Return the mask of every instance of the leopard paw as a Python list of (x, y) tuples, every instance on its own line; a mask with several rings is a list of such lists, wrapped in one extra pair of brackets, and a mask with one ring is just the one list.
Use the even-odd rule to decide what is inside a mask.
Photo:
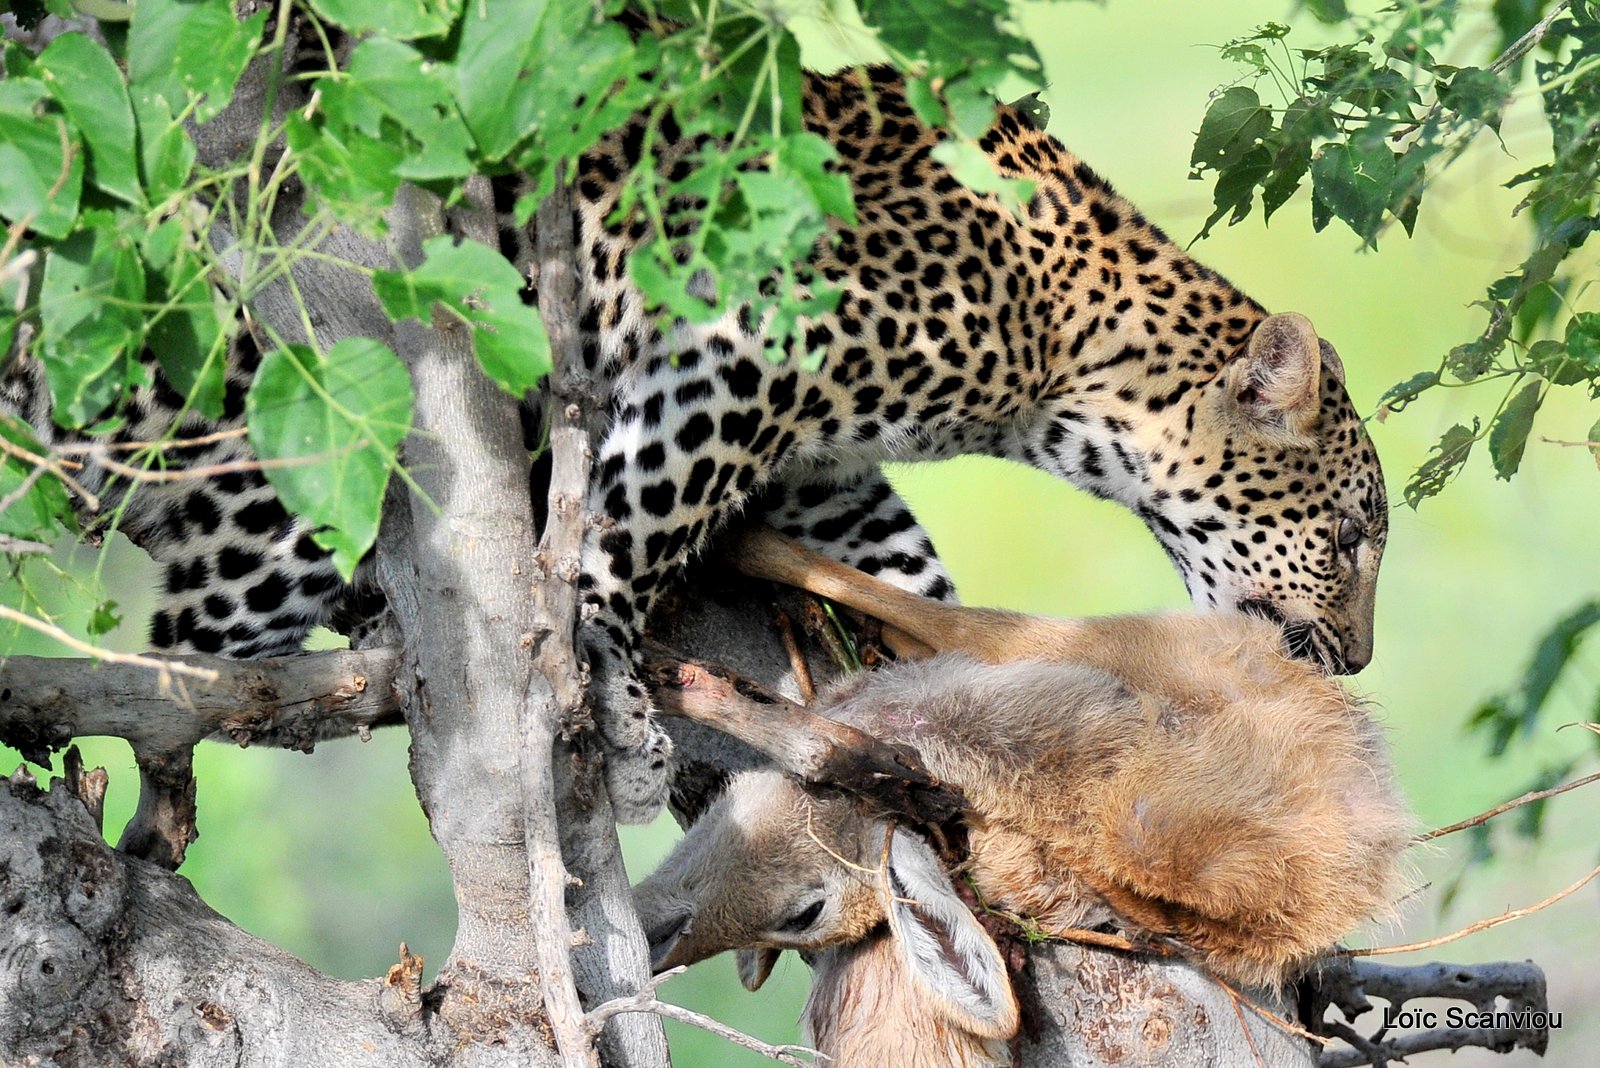
[(658, 815), (668, 800), (671, 781), (673, 747), (671, 740), (658, 724), (651, 720), (647, 724), (647, 737), (641, 745), (628, 749), (607, 747), (604, 771), (608, 791), (617, 821), (626, 824), (648, 823)]

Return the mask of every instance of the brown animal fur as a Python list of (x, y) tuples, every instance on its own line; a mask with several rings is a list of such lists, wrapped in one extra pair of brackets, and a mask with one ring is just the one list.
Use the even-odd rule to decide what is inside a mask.
[[(1236, 615), (1173, 615), (1066, 621), (929, 602), (817, 556), (769, 532), (756, 532), (735, 547), (735, 560), (748, 572), (796, 584), (882, 619), (943, 655), (852, 678), (822, 698), (830, 717), (916, 747), (934, 774), (963, 788), (970, 805), (968, 875), (984, 899), (1053, 927), (1081, 926), (1115, 918), (1190, 946), (1216, 975), (1247, 984), (1279, 984), (1396, 899), (1412, 820), (1395, 788), (1380, 732), (1337, 682), (1282, 654), (1280, 633), (1268, 623)], [(894, 904), (882, 889), (883, 825), (837, 794), (812, 793), (773, 771), (742, 774), (636, 894), (660, 967), (692, 962), (729, 948), (821, 948), (827, 986), (814, 991), (807, 1018), (828, 1052), (886, 1041), (869, 1024), (909, 998), (930, 996), (915, 968), (883, 946), (882, 921)], [(982, 1064), (988, 1036), (968, 1034), (940, 1064)], [(771, 961), (741, 960), (747, 985), (758, 985)]]
[(911, 980), (888, 932), (877, 932), (859, 943), (818, 952), (812, 956), (813, 981), (803, 1014), (807, 1042), (830, 1058), (829, 1064), (916, 1068), (974, 1067), (1009, 1064), (1005, 1040), (977, 1035), (930, 1009), (923, 991)]

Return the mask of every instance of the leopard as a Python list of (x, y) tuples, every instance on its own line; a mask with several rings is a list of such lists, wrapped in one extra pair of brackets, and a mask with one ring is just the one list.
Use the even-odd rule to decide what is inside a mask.
[[(609, 780), (618, 813), (647, 818), (662, 806), (671, 751), (635, 671), (643, 627), (662, 592), (733, 516), (755, 517), (853, 567), (929, 598), (954, 599), (950, 577), (879, 465), (981, 454), (1031, 465), (1129, 509), (1143, 521), (1178, 571), (1197, 610), (1251, 613), (1279, 625), (1286, 651), (1336, 674), (1359, 672), (1372, 658), (1376, 579), (1387, 536), (1387, 504), (1379, 457), (1348, 391), (1339, 354), (1298, 312), (1272, 313), (1188, 253), (1019, 108), (1002, 106), (979, 146), (1000, 177), (1031, 182), (1034, 192), (1020, 212), (961, 183), (935, 151), (947, 134), (922, 122), (892, 68), (806, 74), (803, 123), (832, 146), (854, 194), (856, 221), (833, 220), (806, 263), (806, 278), (843, 291), (834, 310), (809, 317), (783, 342), (744, 306), (708, 323), (660, 322), (627, 271), (628, 260), (654, 232), (640, 212), (621, 209), (622, 179), (641, 161), (644, 122), (629, 123), (580, 159), (576, 183), (579, 254), (589, 269), (581, 300), (584, 365), (614, 381), (613, 420), (600, 449), (589, 505), (604, 520), (588, 533), (582, 582), (588, 617), (581, 630), (617, 773)], [(655, 138), (661, 167), (678, 174), (707, 139), (685, 137), (669, 116)], [(806, 355), (822, 355), (818, 371), (806, 370)]]
[[(856, 220), (833, 219), (803, 266), (803, 278), (841, 290), (835, 309), (803, 318), (786, 340), (745, 305), (709, 322), (666, 321), (629, 277), (629, 257), (654, 237), (649, 218), (620, 208), (625, 176), (642, 159), (646, 118), (629, 121), (579, 158), (574, 179), (582, 363), (609, 386), (609, 422), (597, 450), (580, 578), (585, 617), (579, 628), (614, 811), (622, 822), (647, 822), (664, 806), (674, 754), (637, 672), (645, 625), (661, 596), (732, 520), (766, 523), (841, 562), (920, 595), (954, 601), (952, 577), (880, 464), (982, 454), (1035, 466), (1137, 514), (1172, 561), (1198, 609), (1253, 613), (1280, 626), (1286, 650), (1336, 673), (1359, 671), (1371, 658), (1375, 585), (1388, 527), (1381, 467), (1334, 350), (1300, 314), (1268, 311), (1186, 252), (1022, 111), (1003, 105), (979, 145), (1000, 176), (1031, 181), (1035, 191), (1019, 212), (961, 183), (934, 152), (947, 134), (918, 119), (898, 73), (880, 68), (804, 75), (804, 126), (830, 143), (854, 195)], [(120, 496), (92, 466), (81, 474), (160, 571), (148, 642), (155, 650), (246, 659), (296, 653), (315, 626), (359, 620), (374, 604), (361, 567), (354, 587), (341, 578), (310, 524), (287, 511), (254, 459), (244, 430), (246, 393), (263, 353), (260, 340), (246, 327), (231, 342), (220, 418), (202, 418), (161, 372), (156, 353), (142, 353), (148, 381), (131, 389), (110, 444), (178, 438), (162, 460), (169, 469), (208, 470), (210, 478), (157, 481)], [(28, 420), (48, 444), (75, 437), (54, 423), (37, 359), (12, 360), (0, 378), (0, 411)], [(668, 176), (684, 173), (707, 138), (687, 135), (668, 112), (654, 129), (651, 150)], [(528, 248), (530, 228), (515, 224), (508, 199), (501, 245)], [(530, 446), (539, 435), (537, 398), (524, 406)]]

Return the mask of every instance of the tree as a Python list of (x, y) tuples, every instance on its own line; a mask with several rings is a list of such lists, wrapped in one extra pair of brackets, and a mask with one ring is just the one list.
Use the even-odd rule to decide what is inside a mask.
[[(720, 303), (769, 303), (782, 325), (838, 295), (759, 286), (776, 264), (788, 268), (850, 203), (849, 189), (826, 168), (832, 150), (798, 126), (799, 47), (782, 14), (738, 6), (633, 5), (674, 21), (659, 41), (596, 17), (624, 5), (551, 4), (532, 17), (521, 5), (226, 4), (142, 1), (125, 27), (116, 3), (95, 5), (99, 35), (62, 35), (38, 51), (9, 44), (0, 91), (0, 215), (12, 226), (0, 266), (0, 343), (37, 352), (48, 367), (58, 420), (92, 434), (81, 460), (137, 482), (157, 470), (177, 428), (125, 458), (92, 444), (104, 414), (142, 373), (136, 357), (148, 342), (197, 413), (221, 411), (223, 356), (245, 310), (274, 340), (251, 393), (250, 440), (285, 503), (323, 525), (319, 539), (348, 575), (374, 544), (402, 658), (391, 668), (414, 745), (414, 780), (458, 885), (463, 925), (442, 983), (422, 991), (419, 962), (405, 956), (382, 984), (334, 984), (246, 941), (159, 875), (112, 859), (104, 883), (154, 941), (129, 947), (147, 960), (257, 961), (251, 977), (297, 1024), (293, 1053), (422, 1061), (466, 1036), (489, 1035), (504, 1051), (467, 1046), (470, 1057), (549, 1057), (548, 1034), (570, 1064), (587, 1042), (583, 1009), (643, 988), (645, 966), (583, 733), (564, 738), (577, 706), (569, 577), (593, 402), (570, 352), (574, 326), (558, 280), (571, 268), (559, 204), (574, 158), (626, 115), (674, 108), (727, 145), (673, 181), (645, 161), (627, 180), (640, 205), (694, 229), (693, 253), (681, 262), (661, 240), (629, 264), (642, 289), (672, 315), (710, 315), (689, 280), (709, 270)], [(1028, 192), (998, 180), (976, 147), (1004, 79), (1038, 80), (1036, 52), (997, 2), (858, 5), (890, 61), (911, 72), (922, 118), (948, 127), (947, 162), (969, 185), (1015, 199)], [(73, 473), (22, 425), (2, 423), (5, 547), (22, 555), (72, 517)], [(151, 801), (124, 844), (176, 862), (193, 827), (187, 746), (131, 726)], [(514, 402), (554, 367), (552, 522), (537, 548)], [(498, 253), (484, 178), (514, 170), (528, 176), (518, 216), (546, 211), (531, 261), (509, 266)], [(89, 842), (96, 778), (86, 772), (45, 802), (16, 782), (10, 810), (51, 817), (28, 832)], [(249, 1002), (203, 1001), (164, 1021), (173, 1042), (256, 1040)], [(1261, 109), (1221, 145), (1229, 109), (1203, 124), (1195, 162), (1240, 182), (1234, 159), (1276, 142)], [(765, 623), (750, 607), (678, 645), (774, 681), (771, 665), (745, 667), (736, 653)], [(613, 1016), (601, 1049), (607, 1063), (660, 1063), (661, 1037), (646, 1015)], [(308, 693), (374, 689), (382, 659), (320, 666)], [(1311, 175), (1329, 173), (1321, 211), (1363, 226), (1372, 205), (1350, 207), (1325, 144)], [(332, 728), (277, 718), (267, 729), (223, 717), (223, 728), (299, 745)], [(37, 576), (19, 565), (15, 617), (45, 623)], [(537, 563), (541, 596), (532, 606), (517, 594), (515, 560)], [(540, 272), (540, 316), (517, 297), (530, 265)], [(95, 935), (99, 907), (63, 903), (74, 926)], [(184, 915), (198, 937), (161, 942), (172, 930), (149, 921)], [(344, 726), (392, 720), (394, 706), (345, 713)], [(1328, 134), (1316, 125), (1289, 149), (1286, 169)], [(428, 634), (469, 632), (465, 650), (432, 647)], [(117, 608), (98, 599), (90, 631), (110, 627)], [(1065, 976), (1079, 949), (1041, 950)], [(478, 453), (458, 447), (466, 427), (495, 447)], [(673, 196), (708, 192), (704, 208), (674, 209)], [(26, 885), (41, 886), (76, 868), (51, 868)], [(1282, 1031), (1260, 1027), (1257, 1042), (1284, 1042)], [(533, 634), (537, 672), (518, 643)], [(594, 944), (566, 951), (578, 927)], [(584, 883), (568, 893), (559, 864)]]

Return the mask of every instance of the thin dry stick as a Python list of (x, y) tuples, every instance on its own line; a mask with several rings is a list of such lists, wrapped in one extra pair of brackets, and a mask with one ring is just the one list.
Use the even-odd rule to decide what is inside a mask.
[(775, 614), (778, 633), (791, 665), (791, 669), (794, 674), (801, 704), (809, 706), (815, 702), (816, 688), (807, 662), (800, 648), (795, 634), (792, 620), (782, 609), (778, 609)]
[[(0, 535), (0, 553), (17, 554), (42, 554), (51, 552), (50, 546), (42, 543), (13, 537), (8, 535)], [(5, 509), (0, 508), (0, 513)]]
[(218, 672), (176, 661), (133, 654), (119, 653), (84, 642), (61, 628), (0, 604), (0, 620), (10, 620), (47, 636), (76, 651), (103, 662), (138, 666), (157, 672), (165, 686), (173, 675), (189, 677), (213, 684), (218, 678)]
[(1227, 992), (1239, 1023), (1254, 1059), (1259, 1068), (1268, 1068), (1244, 1015), (1240, 997), (1233, 993), (1230, 988)]
[(168, 449), (197, 447), (243, 437), (249, 432), (247, 426), (211, 433), (192, 438), (152, 441), (68, 443), (55, 446), (52, 451), (59, 455), (77, 455), (107, 451), (164, 451)]
[(1237, 1008), (1241, 1006), (1248, 1009), (1263, 1020), (1286, 1032), (1324, 1047), (1333, 1045), (1333, 1040), (1326, 1036), (1316, 1034), (1270, 1011), (1222, 979), (1207, 973), (1208, 977), (1228, 994)]
[[(662, 984), (687, 970), (683, 965), (656, 975), (641, 989), (634, 994), (606, 1001), (584, 1015), (584, 1025), (591, 1035), (598, 1036), (608, 1019), (616, 1015), (633, 1012), (650, 1013), (703, 1029), (726, 1040), (777, 1062), (797, 1068), (810, 1068), (819, 1060), (827, 1060), (825, 1056), (808, 1047), (796, 1045), (772, 1045), (736, 1030), (708, 1016), (683, 1007), (660, 1001), (656, 992)], [(810, 1056), (813, 1060), (801, 1060), (801, 1055)]]
[[(87, 454), (90, 461), (134, 482), (163, 483), (204, 480), (229, 473), (314, 465), (340, 452), (322, 453), (304, 456), (230, 461), (192, 468), (155, 470), (135, 467), (113, 459), (97, 450)], [(348, 451), (362, 447), (364, 441), (357, 441), (350, 446)]]
[(1506, 812), (1525, 805), (1552, 797), (1600, 780), (1600, 771), (1565, 784), (1544, 790), (1529, 792), (1468, 819), (1415, 836), (1412, 843), (1420, 844), (1481, 824)]
[(1392, 946), (1384, 946), (1361, 949), (1340, 949), (1338, 955), (1350, 957), (1389, 955), (1426, 949), (1458, 940), (1469, 935), (1536, 913), (1573, 894), (1600, 875), (1599, 865), (1581, 879), (1550, 897), (1536, 904), (1478, 921), (1452, 933), (1421, 941)]
[[(1542, 19), (1508, 47), (1487, 68), (1494, 73), (1503, 72), (1541, 43), (1548, 34), (1555, 20), (1568, 8), (1570, 0), (1561, 0)], [(1405, 126), (1390, 135), (1391, 141), (1398, 141), (1419, 129), (1434, 118), (1443, 107), (1443, 102), (1437, 100), (1421, 119)]]
[(38, 455), (11, 442), (0, 435), (0, 452), (43, 468), (58, 479), (81, 498), (88, 509), (96, 512), (100, 506), (99, 498), (65, 471), (66, 463), (53, 457)]

